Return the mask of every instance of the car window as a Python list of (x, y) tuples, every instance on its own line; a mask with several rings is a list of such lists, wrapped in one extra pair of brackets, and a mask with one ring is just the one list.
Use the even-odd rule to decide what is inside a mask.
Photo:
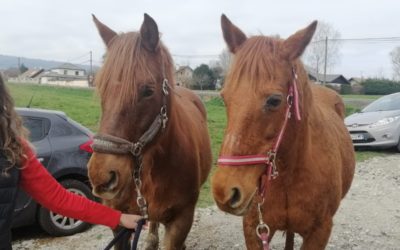
[(84, 134), (84, 132), (80, 130), (72, 124), (71, 123), (72, 120), (70, 119), (65, 120), (65, 118), (63, 118), (57, 121), (57, 123), (53, 126), (52, 130), (50, 134), (51, 137), (61, 137), (66, 136), (79, 135)]
[(385, 111), (396, 110), (400, 110), (400, 95), (398, 94), (394, 95), (391, 95), (382, 97), (377, 100), (373, 102), (362, 110), (362, 112), (368, 112)]
[(29, 131), (30, 132), (29, 137), (30, 141), (33, 142), (41, 140), (45, 137), (48, 132), (49, 123), (48, 119), (43, 118), (31, 117), (22, 117), (23, 119), (23, 124)]

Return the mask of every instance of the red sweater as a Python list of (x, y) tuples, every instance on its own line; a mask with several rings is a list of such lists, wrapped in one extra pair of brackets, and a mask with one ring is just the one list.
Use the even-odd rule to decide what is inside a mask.
[(74, 194), (68, 191), (64, 188), (56, 181), (36, 158), (31, 148), (26, 145), (26, 150), (27, 160), (21, 170), (21, 174), (20, 185), (24, 191), (33, 197), (40, 204), (53, 212), (77, 219), (93, 224), (99, 224), (108, 226), (114, 229), (118, 224), (120, 220), (121, 212), (92, 201), (86, 198)]

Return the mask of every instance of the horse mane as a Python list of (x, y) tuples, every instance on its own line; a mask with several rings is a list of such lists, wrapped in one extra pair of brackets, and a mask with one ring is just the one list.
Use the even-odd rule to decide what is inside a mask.
[[(163, 69), (161, 73), (168, 79), (171, 86), (174, 85), (173, 76), (173, 60), (167, 48), (160, 42), (159, 46), (154, 54), (146, 50), (141, 44), (141, 37), (139, 32), (129, 32), (127, 33), (122, 33), (112, 39), (111, 43), (105, 56), (104, 64), (97, 76), (95, 80), (95, 84), (100, 95), (103, 101), (110, 97), (116, 107), (121, 108), (126, 105), (132, 105), (137, 102), (138, 94), (138, 89), (141, 83), (137, 82), (137, 75), (144, 75), (150, 79), (150, 83), (158, 83), (159, 75), (156, 73)], [(159, 65), (162, 65), (161, 70)]]

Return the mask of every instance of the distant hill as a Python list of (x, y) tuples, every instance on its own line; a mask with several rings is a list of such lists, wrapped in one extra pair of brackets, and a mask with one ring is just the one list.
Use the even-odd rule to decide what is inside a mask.
[[(14, 67), (14, 68), (18, 67), (18, 58), (20, 58), (21, 65), (23, 63), (26, 67), (31, 68), (40, 68), (49, 69), (58, 66), (66, 62), (56, 61), (52, 61), (39, 59), (35, 59), (22, 57), (3, 55), (0, 55), (0, 69), (5, 69)], [(88, 71), (91, 67), (88, 65), (74, 64)], [(95, 72), (97, 68), (98, 70), (98, 66), (93, 65), (93, 69)]]

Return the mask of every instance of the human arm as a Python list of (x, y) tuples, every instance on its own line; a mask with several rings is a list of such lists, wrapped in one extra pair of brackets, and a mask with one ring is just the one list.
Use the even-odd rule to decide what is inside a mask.
[(130, 228), (134, 228), (138, 218), (134, 215), (127, 215), (121, 216), (121, 212), (92, 201), (84, 197), (76, 195), (68, 191), (59, 184), (49, 173), (36, 158), (29, 146), (25, 144), (25, 153), (27, 158), (21, 170), (21, 175), (20, 186), (39, 203), (43, 206), (54, 212), (59, 213), (65, 216), (81, 220), (94, 224), (102, 224), (114, 228), (119, 224)]

